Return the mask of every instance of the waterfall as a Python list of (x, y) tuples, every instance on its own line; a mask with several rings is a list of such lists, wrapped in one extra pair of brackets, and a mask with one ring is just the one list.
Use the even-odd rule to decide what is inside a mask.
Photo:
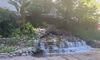
[(51, 54), (55, 55), (62, 54), (69, 54), (74, 53), (87, 51), (91, 49), (91, 47), (87, 45), (85, 41), (84, 40), (76, 41), (69, 41), (66, 39), (62, 39), (58, 44), (57, 41), (54, 37), (52, 40), (54, 41), (48, 42), (44, 42), (43, 40), (39, 41), (38, 46), (40, 49), (44, 51), (45, 55), (50, 55)]

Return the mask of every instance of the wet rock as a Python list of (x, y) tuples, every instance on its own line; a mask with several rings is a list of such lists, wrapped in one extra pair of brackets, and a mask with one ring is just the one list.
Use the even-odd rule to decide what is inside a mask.
[(41, 57), (45, 55), (43, 50), (39, 48), (37, 48), (37, 49), (35, 52), (34, 51), (32, 56)]

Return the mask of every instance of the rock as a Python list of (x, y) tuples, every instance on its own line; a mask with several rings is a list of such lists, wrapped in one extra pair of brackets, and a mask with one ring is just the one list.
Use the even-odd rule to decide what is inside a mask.
[(27, 54), (23, 53), (22, 56), (27, 56)]
[(44, 51), (38, 48), (36, 52), (33, 52), (33, 56), (39, 57), (44, 56)]
[(10, 55), (8, 53), (0, 53), (0, 58), (6, 58)]
[(37, 51), (36, 50), (36, 49), (32, 47), (27, 47), (29, 48), (25, 48), (19, 49), (13, 52), (9, 53), (9, 55), (10, 57), (15, 56), (22, 56), (33, 55), (33, 52)]

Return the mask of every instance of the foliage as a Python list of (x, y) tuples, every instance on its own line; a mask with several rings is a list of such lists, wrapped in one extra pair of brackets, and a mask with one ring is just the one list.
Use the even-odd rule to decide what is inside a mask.
[[(100, 14), (97, 13), (97, 10), (98, 8), (96, 3), (95, 0), (62, 0), (58, 1), (58, 0), (54, 3), (50, 0), (36, 0), (26, 1), (26, 3), (24, 1), (20, 0), (21, 1), (23, 2), (21, 3), (19, 1), (19, 0), (18, 1), (16, 0), (16, 2), (18, 2), (22, 5), (23, 11), (24, 9), (26, 10), (22, 12), (26, 13), (24, 12), (27, 11), (27, 14), (21, 14), (21, 15), (25, 15), (27, 16), (25, 20), (30, 21), (34, 26), (39, 27), (43, 24), (47, 25), (48, 24), (55, 25), (55, 27), (62, 29), (66, 31), (68, 31), (68, 30), (74, 33), (77, 32), (77, 33), (80, 32), (79, 34), (83, 36), (84, 35), (91, 35), (90, 29), (91, 31), (91, 29), (94, 30), (91, 32), (96, 33), (94, 32), (93, 32), (95, 29), (95, 27), (97, 23), (98, 19), (100, 15)], [(61, 16), (62, 18), (57, 17), (55, 20), (52, 16), (48, 16), (47, 14), (53, 9), (56, 9), (57, 10), (56, 14), (57, 12), (57, 16)], [(27, 5), (27, 7), (23, 7), (23, 3), (25, 5), (27, 4)], [(89, 34), (85, 34), (86, 30), (88, 33)], [(28, 4), (27, 3), (29, 3), (32, 2), (32, 4)], [(20, 34), (22, 31), (20, 32), (18, 29), (17, 32), (18, 30)], [(45, 15), (46, 15), (46, 17), (42, 16)], [(15, 7), (16, 5), (15, 3), (15, 5), (13, 4)], [(21, 9), (20, 6), (19, 9)], [(24, 29), (23, 27), (22, 29)], [(83, 31), (84, 29), (84, 33)], [(88, 30), (90, 31), (87, 31)]]
[(32, 24), (28, 22), (29, 23), (26, 23), (24, 27), (16, 28), (17, 29), (12, 32), (12, 36), (17, 37), (23, 36), (24, 34), (24, 36), (35, 37), (35, 29)]
[(21, 20), (20, 27), (24, 27), (24, 26), (26, 23), (26, 13), (28, 8), (31, 3), (31, 1), (27, 0), (26, 1), (22, 0), (9, 0), (8, 3), (12, 5), (16, 8), (18, 14), (21, 18)]
[(30, 1), (29, 0), (23, 1), (25, 0), (9, 0), (9, 3), (15, 7), (18, 13), (22, 16), (26, 13), (24, 12), (27, 11), (29, 4), (30, 6)]
[(20, 43), (20, 38), (19, 40), (16, 36), (16, 38), (7, 38), (9, 39), (5, 38), (6, 39), (4, 44), (7, 46), (14, 46), (18, 45), (19, 41)]
[(28, 41), (26, 45), (30, 47), (33, 47), (34, 43), (34, 40), (28, 40)]
[[(37, 37), (37, 36), (35, 32), (35, 28), (40, 27), (46, 27), (50, 25), (54, 25), (54, 27), (56, 27), (65, 31), (69, 31), (76, 35), (80, 36), (82, 38), (90, 40), (99, 40), (100, 38), (100, 31), (97, 30), (96, 27), (97, 22), (100, 17), (100, 13), (98, 13), (98, 10), (100, 10), (100, 3), (98, 3), (94, 0), (56, 0), (56, 2), (52, 2), (52, 0), (20, 0), (10, 0), (9, 3), (15, 7), (17, 11), (17, 14), (8, 10), (0, 8), (0, 35), (2, 35), (2, 37), (17, 37), (9, 40), (4, 41), (6, 42), (4, 46), (1, 45), (0, 48), (0, 52), (7, 52), (14, 51), (14, 48), (8, 46), (12, 46), (18, 45), (25, 44), (25, 46), (33, 46), (34, 44), (34, 42)], [(54, 15), (49, 15), (49, 13), (53, 14)], [(56, 13), (54, 13), (55, 11), (56, 9)], [(56, 17), (54, 16), (55, 14), (56, 16)], [(52, 28), (51, 29), (52, 31)]]
[[(90, 1), (86, 0), (69, 0), (71, 1), (67, 0), (61, 0), (60, 2), (55, 5), (58, 5), (54, 7), (59, 11), (57, 12), (61, 14), (57, 16), (62, 16), (62, 19), (61, 20), (57, 19), (52, 20), (50, 24), (57, 26), (55, 27), (60, 27), (60, 29), (62, 29), (66, 31), (71, 31), (71, 32), (79, 35), (85, 38), (89, 38), (96, 39), (97, 37), (93, 35), (97, 33), (95, 32), (94, 32), (96, 28), (96, 25), (98, 21), (99, 16), (100, 18), (100, 14), (98, 14), (97, 10), (98, 10), (96, 6), (96, 2), (95, 4), (94, 0), (88, 0)], [(56, 23), (53, 23), (54, 22)]]
[[(0, 11), (0, 35), (4, 36), (2, 37), (7, 37), (11, 35), (12, 31), (17, 27), (16, 19), (16, 15), (13, 13), (7, 10), (1, 8)], [(5, 17), (6, 17), (6, 18), (5, 19)]]
[(15, 51), (15, 48), (13, 47), (5, 46), (1, 45), (0, 48), (0, 53), (9, 53)]

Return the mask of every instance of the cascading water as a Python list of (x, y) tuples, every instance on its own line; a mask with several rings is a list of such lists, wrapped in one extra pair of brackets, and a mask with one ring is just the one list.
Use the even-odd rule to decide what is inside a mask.
[[(49, 35), (49, 39), (47, 39), (48, 37), (47, 35), (46, 38), (42, 38), (44, 37), (43, 35), (41, 40), (40, 38), (37, 43), (38, 43), (37, 47), (43, 51), (44, 51), (44, 54), (47, 55), (53, 55), (66, 54), (70, 54), (74, 53), (87, 51), (91, 49), (91, 47), (87, 45), (85, 41), (77, 37), (73, 36), (68, 36), (62, 35), (58, 36), (55, 34), (56, 35), (51, 34), (47, 34)], [(59, 40), (59, 38), (60, 38), (60, 39)]]
[(65, 54), (69, 54), (73, 53), (82, 52), (89, 50), (91, 47), (87, 45), (85, 41), (82, 40), (80, 41), (69, 42), (68, 40), (65, 40), (61, 41), (58, 43), (54, 41), (52, 42), (42, 42), (44, 41), (39, 42), (39, 46), (38, 47), (42, 50), (43, 50), (45, 55), (50, 55), (53, 54), (51, 55)]

